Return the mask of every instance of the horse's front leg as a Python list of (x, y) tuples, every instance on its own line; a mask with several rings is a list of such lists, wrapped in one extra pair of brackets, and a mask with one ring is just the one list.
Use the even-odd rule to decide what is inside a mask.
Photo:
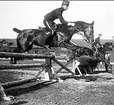
[(35, 44), (35, 45), (40, 46), (47, 50), (48, 51), (46, 51), (49, 55), (51, 50), (48, 46), (45, 45), (42, 45), (38, 43), (39, 44)]

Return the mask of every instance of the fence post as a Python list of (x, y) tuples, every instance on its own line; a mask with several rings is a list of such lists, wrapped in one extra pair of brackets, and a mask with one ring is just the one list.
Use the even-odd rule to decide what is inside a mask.
[(75, 50), (72, 50), (73, 63), (72, 73), (73, 71), (75, 74), (75, 68), (76, 70), (75, 65), (75, 57), (76, 59), (75, 54)]
[(45, 80), (48, 80), (51, 81), (49, 80), (54, 81), (62, 82), (64, 81), (60, 79), (55, 72), (52, 66), (52, 58), (47, 58), (46, 60), (45, 58), (45, 63), (49, 66), (45, 68)]
[(2, 98), (7, 96), (6, 95), (4, 91), (4, 87), (3, 89), (1, 82), (0, 84), (0, 99), (4, 99)]
[(49, 80), (48, 81), (53, 78), (52, 72), (51, 68), (52, 64), (51, 58), (46, 58), (45, 60), (45, 64), (49, 65), (47, 66), (49, 67), (45, 67), (45, 80)]

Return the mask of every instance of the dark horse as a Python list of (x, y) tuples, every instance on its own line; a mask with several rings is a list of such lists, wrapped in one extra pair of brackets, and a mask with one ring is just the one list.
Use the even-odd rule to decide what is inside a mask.
[(47, 48), (46, 45), (50, 47), (60, 47), (73, 48), (70, 46), (73, 46), (74, 48), (74, 46), (70, 41), (73, 35), (77, 33), (83, 32), (83, 36), (85, 37), (88, 42), (91, 41), (91, 36), (93, 36), (94, 28), (93, 29), (94, 24), (94, 20), (92, 23), (88, 23), (81, 21), (76, 21), (74, 26), (68, 26), (61, 24), (55, 25), (57, 26), (56, 31), (57, 35), (53, 36), (52, 35), (46, 34), (47, 29), (46, 28), (32, 29), (18, 30), (20, 29), (15, 28), (12, 30), (18, 33), (18, 35), (16, 39), (17, 43), (17, 50), (16, 48), (15, 52), (19, 52), (20, 53), (25, 52), (31, 49), (32, 49), (33, 44), (34, 45), (40, 46), (46, 48)]

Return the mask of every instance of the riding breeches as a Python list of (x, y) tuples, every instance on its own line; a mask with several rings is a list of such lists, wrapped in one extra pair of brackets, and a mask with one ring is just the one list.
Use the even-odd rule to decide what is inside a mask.
[(44, 19), (44, 21), (43, 22), (47, 29), (53, 34), (56, 30), (54, 25), (55, 23), (49, 20)]

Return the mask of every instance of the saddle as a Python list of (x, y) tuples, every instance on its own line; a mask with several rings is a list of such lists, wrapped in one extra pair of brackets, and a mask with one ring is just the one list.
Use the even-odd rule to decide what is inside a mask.
[[(47, 35), (51, 35), (51, 34), (50, 30), (45, 27), (43, 27), (39, 26), (38, 29), (39, 30), (43, 31), (44, 29)], [(56, 23), (53, 22), (53, 26), (55, 27), (56, 30), (57, 26)], [(55, 36), (55, 33), (54, 34)]]
[(40, 31), (45, 31), (45, 34), (50, 35), (51, 35), (51, 33), (47, 28), (39, 26), (38, 29)]

